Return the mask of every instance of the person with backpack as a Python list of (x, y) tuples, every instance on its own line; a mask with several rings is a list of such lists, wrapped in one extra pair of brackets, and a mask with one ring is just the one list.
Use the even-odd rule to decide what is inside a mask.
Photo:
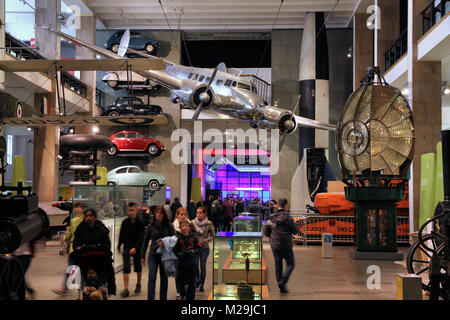
[[(290, 215), (287, 209), (288, 202), (286, 198), (281, 198), (278, 203), (279, 205), (279, 210), (268, 218), (264, 231), (264, 234), (270, 238), (270, 243), (275, 263), (275, 273), (279, 288), (281, 293), (287, 293), (286, 285), (291, 274), (295, 266), (295, 263), (293, 251), (293, 240), (292, 235), (298, 233), (297, 227), (294, 221)], [(283, 259), (286, 260), (287, 266), (285, 271), (283, 273)]]

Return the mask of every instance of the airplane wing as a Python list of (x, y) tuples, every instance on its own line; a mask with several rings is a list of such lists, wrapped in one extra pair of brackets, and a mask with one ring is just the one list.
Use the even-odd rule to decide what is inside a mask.
[(11, 118), (5, 118), (1, 119), (1, 123), (13, 126), (41, 127), (58, 125), (67, 126), (90, 125), (95, 125), (114, 126), (118, 125), (122, 126), (127, 125), (163, 125), (168, 123), (168, 117), (164, 114), (154, 116), (122, 116), (116, 117), (98, 116), (94, 117), (78, 116), (70, 116), (48, 115), (44, 117), (23, 117), (19, 118), (15, 117)]
[(152, 69), (159, 70), (165, 69), (166, 65), (161, 59), (113, 59), (115, 60), (108, 59), (104, 60), (94, 59), (81, 59), (79, 60), (6, 60), (0, 61), (0, 70), (8, 72), (39, 72), (54, 71), (56, 66), (57, 70), (61, 68), (64, 70), (78, 70), (82, 71), (97, 70), (107, 71), (124, 70), (148, 70)]
[(6, 92), (0, 92), (0, 119), (8, 117), (27, 116), (40, 116), (44, 115), (40, 112), (39, 108), (35, 108)]
[(336, 131), (336, 125), (334, 125), (327, 123), (320, 122), (315, 120), (295, 115), (295, 119), (299, 126), (312, 128), (326, 130), (332, 131)]
[[(162, 70), (150, 70), (143, 69), (139, 70), (132, 70), (144, 77), (146, 77), (169, 89), (173, 89), (177, 90), (182, 88), (182, 84), (181, 80), (168, 74), (168, 73)], [(123, 59), (123, 57), (108, 50), (88, 43), (71, 36), (59, 31), (54, 30), (50, 28), (44, 26), (41, 28), (45, 28), (70, 42), (74, 43), (76, 45), (81, 46), (92, 51), (96, 53), (104, 56), (111, 59)]]

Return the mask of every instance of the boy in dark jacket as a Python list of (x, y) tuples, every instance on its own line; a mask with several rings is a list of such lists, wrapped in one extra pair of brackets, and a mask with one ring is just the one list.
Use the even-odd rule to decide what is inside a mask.
[[(270, 242), (275, 262), (275, 269), (277, 282), (281, 293), (287, 293), (286, 284), (290, 275), (294, 268), (295, 264), (293, 250), (293, 242), (292, 235), (298, 233), (297, 227), (287, 210), (288, 200), (282, 197), (279, 201), (279, 212), (269, 216), (264, 232), (266, 236), (270, 237)], [(286, 259), (287, 267), (283, 274), (283, 259)]]
[[(131, 267), (130, 260), (133, 256), (134, 266), (134, 270), (137, 275), (137, 283), (134, 293), (141, 293), (142, 266), (141, 263), (141, 248), (144, 237), (144, 229), (145, 231), (144, 223), (137, 217), (137, 208), (135, 203), (131, 202), (127, 206), (128, 212), (128, 217), (122, 222), (119, 235), (118, 248), (118, 252), (123, 254), (123, 271), (124, 289), (121, 294), (122, 298), (129, 296), (128, 283), (129, 285), (129, 275), (131, 272)], [(121, 246), (123, 243), (123, 253), (121, 250)]]
[[(177, 256), (179, 260), (178, 271), (178, 279), (180, 286), (180, 295), (186, 297), (186, 300), (194, 300), (195, 298), (197, 266), (198, 253), (201, 245), (196, 235), (192, 233), (189, 220), (185, 218), (180, 222), (181, 233), (178, 237), (177, 245), (174, 248), (174, 252)], [(185, 288), (187, 284), (188, 288), (187, 293)]]

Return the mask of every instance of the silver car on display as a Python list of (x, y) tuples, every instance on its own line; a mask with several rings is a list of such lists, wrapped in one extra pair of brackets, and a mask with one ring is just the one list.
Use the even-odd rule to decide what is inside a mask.
[(163, 186), (166, 184), (166, 180), (164, 176), (160, 174), (142, 171), (139, 167), (135, 166), (123, 166), (115, 168), (107, 173), (107, 180), (108, 185), (116, 185), (139, 186), (147, 186), (153, 191), (159, 190)]

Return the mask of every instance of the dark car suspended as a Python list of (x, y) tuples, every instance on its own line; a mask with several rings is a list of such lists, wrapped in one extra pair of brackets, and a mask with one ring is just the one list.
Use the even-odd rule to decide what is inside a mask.
[(144, 104), (143, 100), (137, 97), (122, 97), (117, 99), (113, 104), (105, 108), (103, 112), (103, 116), (110, 116), (133, 115), (140, 115), (138, 116), (150, 115), (155, 116), (161, 114), (162, 110), (161, 106), (149, 104)]
[[(144, 35), (142, 32), (134, 31), (130, 31), (130, 35), (129, 48), (136, 50), (144, 51), (149, 54), (156, 55), (158, 49), (159, 43), (157, 40), (146, 37)], [(114, 52), (114, 53), (118, 53), (119, 49), (119, 45), (122, 37), (125, 31), (126, 30), (121, 30), (123, 31), (118, 31), (113, 34), (105, 43), (104, 47)]]

